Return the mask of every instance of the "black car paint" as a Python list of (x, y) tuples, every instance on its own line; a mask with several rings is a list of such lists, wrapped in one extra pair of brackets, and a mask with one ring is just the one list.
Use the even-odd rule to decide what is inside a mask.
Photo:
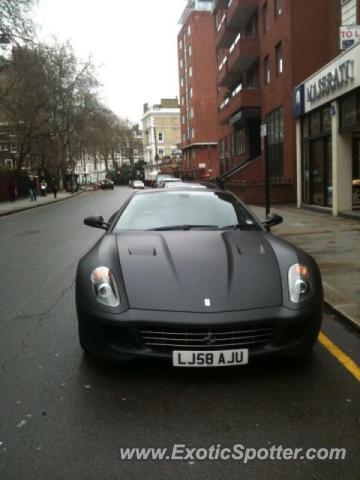
[[(113, 229), (117, 220), (130, 201), (132, 197), (112, 216), (109, 229), (90, 251), (79, 262), (76, 281), (76, 301), (82, 347), (92, 354), (113, 359), (126, 359), (141, 356), (167, 356), (161, 353), (152, 351), (140, 344), (137, 332), (142, 324), (163, 325), (185, 325), (188, 329), (198, 325), (243, 325), (272, 321), (277, 325), (277, 334), (296, 325), (300, 334), (296, 341), (287, 334), (291, 341), (272, 344), (261, 350), (252, 352), (249, 356), (280, 352), (294, 353), (308, 350), (316, 340), (322, 317), (323, 295), (320, 273), (315, 261), (309, 255), (285, 241), (269, 233), (261, 226), (260, 231), (205, 231), (131, 232), (114, 233)], [(118, 307), (107, 307), (98, 303), (91, 287), (90, 278), (92, 270), (101, 265), (107, 266), (113, 270), (122, 302)], [(290, 302), (287, 277), (289, 267), (295, 263), (306, 264), (312, 272), (311, 293), (308, 298), (297, 304)], [(112, 343), (108, 335), (104, 335), (104, 328), (127, 332), (124, 336), (130, 338), (128, 346)], [(195, 256), (188, 256), (190, 239)], [(211, 307), (205, 307), (204, 298), (211, 298)], [(200, 260), (195, 267), (193, 258)], [(255, 262), (256, 268), (251, 270)]]

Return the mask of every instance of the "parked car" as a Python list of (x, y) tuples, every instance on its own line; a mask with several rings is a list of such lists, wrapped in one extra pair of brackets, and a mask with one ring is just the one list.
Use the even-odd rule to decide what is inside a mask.
[(132, 188), (135, 189), (144, 189), (144, 183), (140, 180), (134, 180), (132, 183)]
[[(161, 174), (157, 175), (154, 186), (156, 188), (158, 188), (160, 184), (161, 184), (163, 180), (167, 179), (174, 178), (172, 175), (168, 174)], [(179, 181), (179, 179), (175, 179), (178, 181)]]
[(101, 180), (98, 183), (98, 188), (103, 189), (114, 189), (114, 182), (111, 180), (106, 178)]
[(170, 360), (175, 367), (208, 367), (246, 364), (258, 356), (280, 354), (292, 356), (301, 356), (309, 354), (318, 337), (323, 311), (323, 292), (320, 272), (314, 259), (298, 248), (268, 232), (268, 228), (282, 222), (282, 217), (272, 214), (262, 224), (236, 196), (223, 190), (200, 189), (147, 190), (133, 194), (108, 222), (98, 216), (87, 217), (84, 224), (105, 230), (105, 234), (79, 262), (76, 277), (76, 299), (80, 344), (87, 354), (115, 360), (158, 357)]
[(170, 189), (177, 189), (181, 188), (186, 189), (190, 188), (191, 189), (199, 189), (216, 188), (216, 186), (211, 184), (204, 183), (190, 182), (185, 182), (179, 181), (177, 182), (167, 182), (165, 183), (163, 188)]

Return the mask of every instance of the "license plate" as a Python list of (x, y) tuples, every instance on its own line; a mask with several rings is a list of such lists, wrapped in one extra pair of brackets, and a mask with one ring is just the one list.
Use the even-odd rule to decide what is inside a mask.
[(184, 367), (215, 367), (226, 366), (243, 365), (248, 363), (248, 349), (240, 349), (236, 350), (212, 351), (173, 351), (173, 366)]

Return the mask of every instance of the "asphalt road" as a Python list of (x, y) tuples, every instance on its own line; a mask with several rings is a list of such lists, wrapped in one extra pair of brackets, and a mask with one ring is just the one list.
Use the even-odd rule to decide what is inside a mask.
[[(142, 478), (151, 479), (299, 479), (358, 479), (360, 468), (358, 448), (360, 442), (359, 383), (328, 350), (318, 343), (312, 361), (304, 363), (277, 359), (256, 361), (245, 367), (209, 370), (174, 369), (166, 363), (135, 363), (122, 367), (86, 360), (78, 344), (74, 296), (74, 277), (78, 260), (103, 232), (83, 226), (83, 217), (100, 213), (107, 219), (130, 193), (126, 187), (111, 191), (91, 192), (60, 203), (5, 217), (0, 220), (0, 480), (97, 480)], [(239, 443), (247, 447), (265, 448), (273, 445), (294, 448), (347, 448), (345, 460), (250, 461), (246, 464), (235, 460), (121, 461), (119, 449), (123, 447), (170, 447), (174, 444), (184, 444), (188, 447), (232, 446)], [(327, 313), (322, 331), (344, 352), (360, 364), (359, 337)]]

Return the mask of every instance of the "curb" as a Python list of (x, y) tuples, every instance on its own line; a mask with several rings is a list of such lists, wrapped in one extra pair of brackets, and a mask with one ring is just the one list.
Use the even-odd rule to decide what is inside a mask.
[(324, 303), (333, 313), (337, 315), (340, 320), (359, 332), (360, 330), (360, 305), (358, 304), (352, 299), (345, 294), (333, 287), (325, 281), (323, 281), (324, 291)]
[(71, 199), (86, 192), (80, 191), (82, 192), (77, 192), (67, 197), (58, 199), (48, 202), (41, 204), (33, 205), (25, 207), (22, 207), (14, 210), (3, 212), (0, 213), (0, 217), (4, 217), (13, 214), (22, 212), (36, 208), (39, 208), (47, 206), (52, 204), (57, 203)]
[(340, 310), (325, 300), (324, 299), (324, 303), (327, 308), (335, 315), (336, 315), (339, 320), (345, 325), (350, 327), (357, 332), (360, 333), (360, 326), (358, 322), (345, 314)]

